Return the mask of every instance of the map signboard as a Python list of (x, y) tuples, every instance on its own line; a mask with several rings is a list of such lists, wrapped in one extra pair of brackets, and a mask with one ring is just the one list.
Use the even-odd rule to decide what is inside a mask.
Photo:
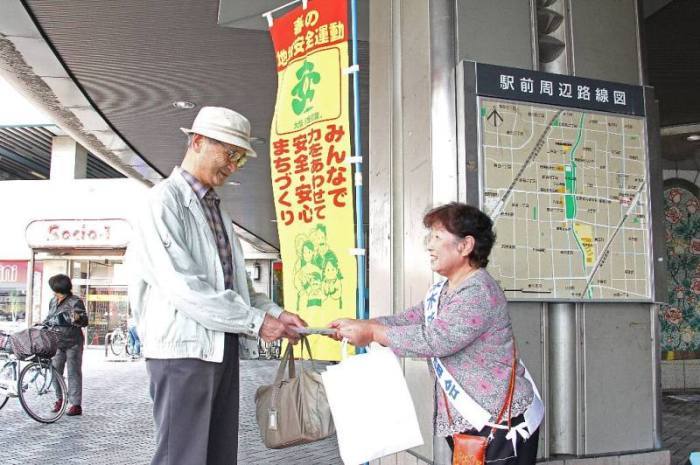
[(489, 270), (511, 300), (626, 300), (647, 301), (651, 299), (651, 264), (645, 119), (627, 112), (613, 113), (515, 100), (481, 96), (479, 100), (480, 117), (481, 201), (483, 210), (494, 220), (497, 240), (491, 255)]

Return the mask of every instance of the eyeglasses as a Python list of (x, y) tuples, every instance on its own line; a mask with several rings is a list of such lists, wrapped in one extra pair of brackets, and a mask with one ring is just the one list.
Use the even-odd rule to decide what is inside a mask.
[(225, 151), (231, 163), (235, 164), (238, 169), (244, 166), (247, 161), (247, 150), (238, 147), (232, 148), (228, 148), (227, 149), (225, 145)]
[(228, 145), (220, 141), (210, 138), (206, 138), (211, 142), (222, 146), (231, 163), (235, 164), (237, 168), (241, 168), (247, 161), (247, 151), (242, 148)]

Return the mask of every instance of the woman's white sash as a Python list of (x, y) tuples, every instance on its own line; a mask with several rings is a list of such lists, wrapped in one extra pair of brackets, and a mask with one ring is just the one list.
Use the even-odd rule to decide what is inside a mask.
[[(438, 357), (432, 357), (431, 362), (439, 384), (456, 410), (475, 428), (480, 431), (486, 426), (495, 427), (505, 429), (504, 425), (494, 425), (491, 414), (473, 399), (452, 376)], [(540, 395), (530, 374), (521, 359), (521, 364), (525, 370), (525, 376), (532, 385), (534, 394), (533, 401), (524, 414), (525, 422), (528, 431), (524, 431), (522, 427), (514, 427), (515, 431), (526, 439), (539, 427), (544, 415), (544, 407)], [(447, 281), (443, 280), (431, 286), (424, 300), (425, 314), (425, 324), (430, 325), (437, 315), (438, 302), (442, 289)], [(515, 445), (517, 434), (508, 434)]]

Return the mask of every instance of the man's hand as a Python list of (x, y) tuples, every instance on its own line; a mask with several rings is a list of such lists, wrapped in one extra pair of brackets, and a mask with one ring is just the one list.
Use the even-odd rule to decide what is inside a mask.
[(292, 313), (285, 310), (280, 314), (279, 319), (281, 322), (288, 326), (307, 327), (308, 325), (304, 320), (300, 318), (298, 314)]
[(283, 313), (279, 315), (279, 320), (284, 324), (286, 328), (284, 336), (289, 339), (290, 343), (295, 344), (300, 340), (300, 335), (291, 328), (296, 327), (305, 327), (309, 325), (296, 314), (287, 311), (283, 311)]
[(286, 334), (287, 330), (286, 325), (276, 318), (275, 318), (268, 314), (266, 314), (264, 318), (263, 324), (261, 326), (259, 333), (260, 336), (264, 341), (269, 343), (275, 341)]

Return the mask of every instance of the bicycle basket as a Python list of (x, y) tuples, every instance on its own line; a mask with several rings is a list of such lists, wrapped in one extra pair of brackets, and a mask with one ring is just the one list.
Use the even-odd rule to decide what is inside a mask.
[(0, 352), (12, 352), (12, 348), (11, 335), (3, 332), (0, 332)]
[(51, 358), (56, 354), (58, 347), (58, 337), (56, 333), (46, 328), (31, 328), (14, 333), (11, 337), (11, 340), (14, 354), (20, 359), (25, 359), (35, 355), (40, 358)]

